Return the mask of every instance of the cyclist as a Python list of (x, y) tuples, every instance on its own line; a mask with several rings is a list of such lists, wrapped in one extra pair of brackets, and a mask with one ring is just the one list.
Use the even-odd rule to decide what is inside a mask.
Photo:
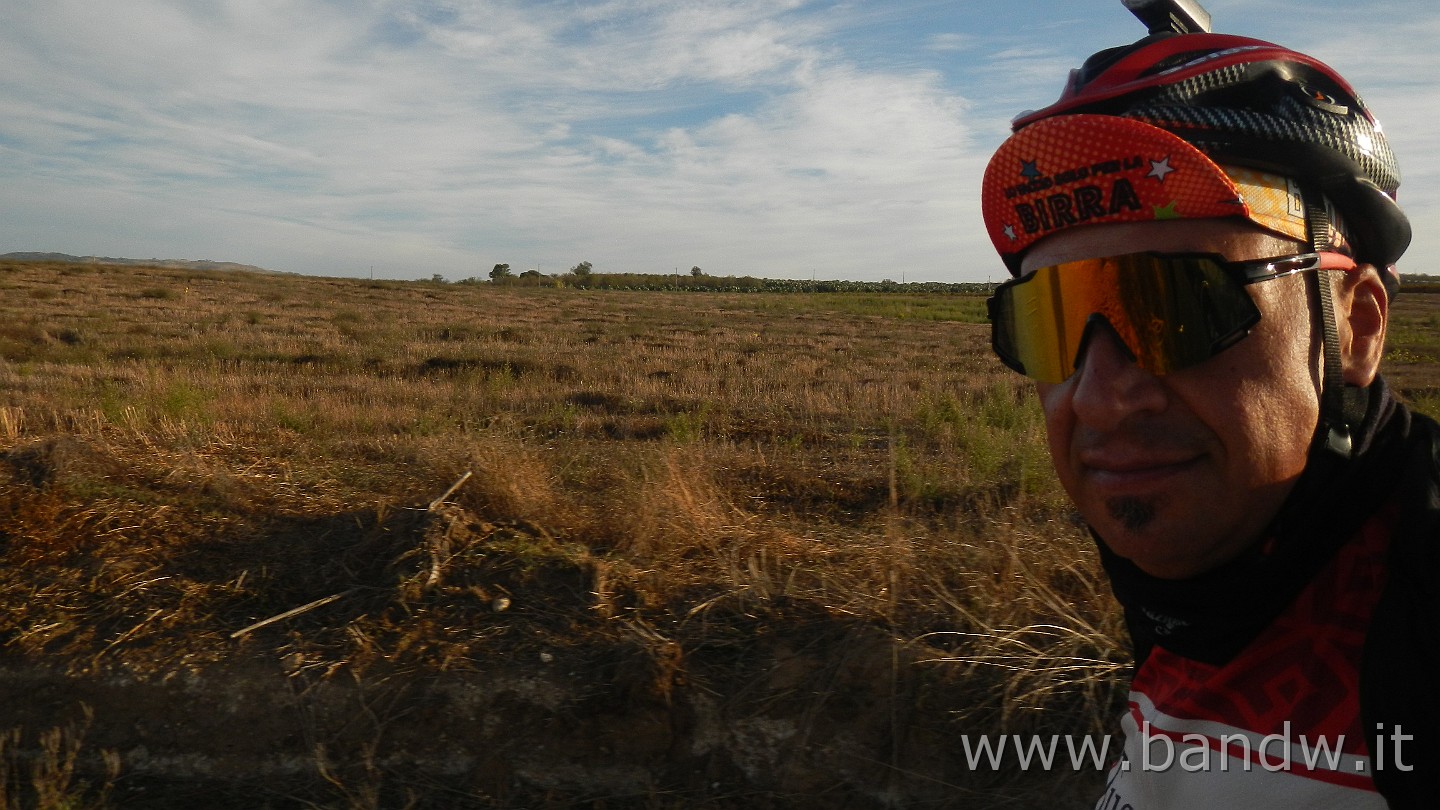
[(1124, 611), (1136, 656), (1121, 760), (1113, 767), (1101, 808), (1326, 807), (1434, 807), (1440, 792), (1440, 678), (1440, 426), (1395, 400), (1379, 372), (1390, 301), (1400, 282), (1394, 266), (1410, 241), (1410, 225), (1395, 200), (1399, 170), (1380, 126), (1346, 81), (1319, 60), (1270, 43), (1230, 35), (1171, 31), (1095, 54), (1075, 72), (1055, 105), (1021, 115), (984, 173), (983, 207), (988, 233), (1013, 276), (990, 299), (993, 345), (1004, 364), (1034, 379), (1045, 416), (1049, 448), (1061, 482), (1097, 539), (1104, 566)]

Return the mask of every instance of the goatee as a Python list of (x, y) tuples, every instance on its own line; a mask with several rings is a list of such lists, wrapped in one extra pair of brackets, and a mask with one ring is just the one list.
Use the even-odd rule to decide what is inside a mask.
[(1106, 503), (1107, 510), (1111, 518), (1119, 523), (1128, 531), (1138, 531), (1146, 527), (1155, 517), (1155, 506), (1150, 500), (1133, 497), (1110, 498)]

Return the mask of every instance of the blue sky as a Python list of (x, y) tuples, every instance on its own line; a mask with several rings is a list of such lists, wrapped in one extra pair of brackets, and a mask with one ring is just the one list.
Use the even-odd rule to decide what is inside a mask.
[[(977, 210), (981, 171), (1017, 111), (1053, 102), (1067, 72), (1093, 51), (1137, 39), (1144, 31), (1117, 0), (853, 0), (849, 2), (786, 0), (499, 2), (486, 0), (6, 0), (0, 8), (0, 251), (33, 250), (143, 258), (206, 258), (316, 274), (407, 278), (484, 276), (497, 262), (554, 273), (589, 260), (598, 272), (667, 272), (697, 265), (715, 275), (954, 281), (998, 279), (1002, 273)], [(1402, 271), (1435, 272), (1418, 259), (1440, 247), (1440, 84), (1440, 5), (1430, 0), (1209, 0), (1216, 30), (1276, 40), (1330, 62), (1357, 86), (1385, 125), (1405, 171), (1401, 198), (1418, 232)]]

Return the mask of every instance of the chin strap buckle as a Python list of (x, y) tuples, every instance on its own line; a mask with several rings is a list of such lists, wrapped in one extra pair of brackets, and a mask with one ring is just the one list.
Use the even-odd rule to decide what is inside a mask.
[(1326, 433), (1325, 448), (1339, 456), (1346, 459), (1351, 458), (1353, 451), (1353, 445), (1351, 435), (1348, 427), (1340, 426), (1330, 426)]

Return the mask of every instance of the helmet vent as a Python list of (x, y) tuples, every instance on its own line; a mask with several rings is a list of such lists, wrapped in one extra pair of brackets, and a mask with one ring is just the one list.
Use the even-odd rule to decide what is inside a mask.
[(1301, 84), (1295, 85), (1305, 102), (1318, 109), (1341, 116), (1348, 116), (1350, 111), (1348, 106), (1340, 103), (1330, 94), (1309, 84)]

